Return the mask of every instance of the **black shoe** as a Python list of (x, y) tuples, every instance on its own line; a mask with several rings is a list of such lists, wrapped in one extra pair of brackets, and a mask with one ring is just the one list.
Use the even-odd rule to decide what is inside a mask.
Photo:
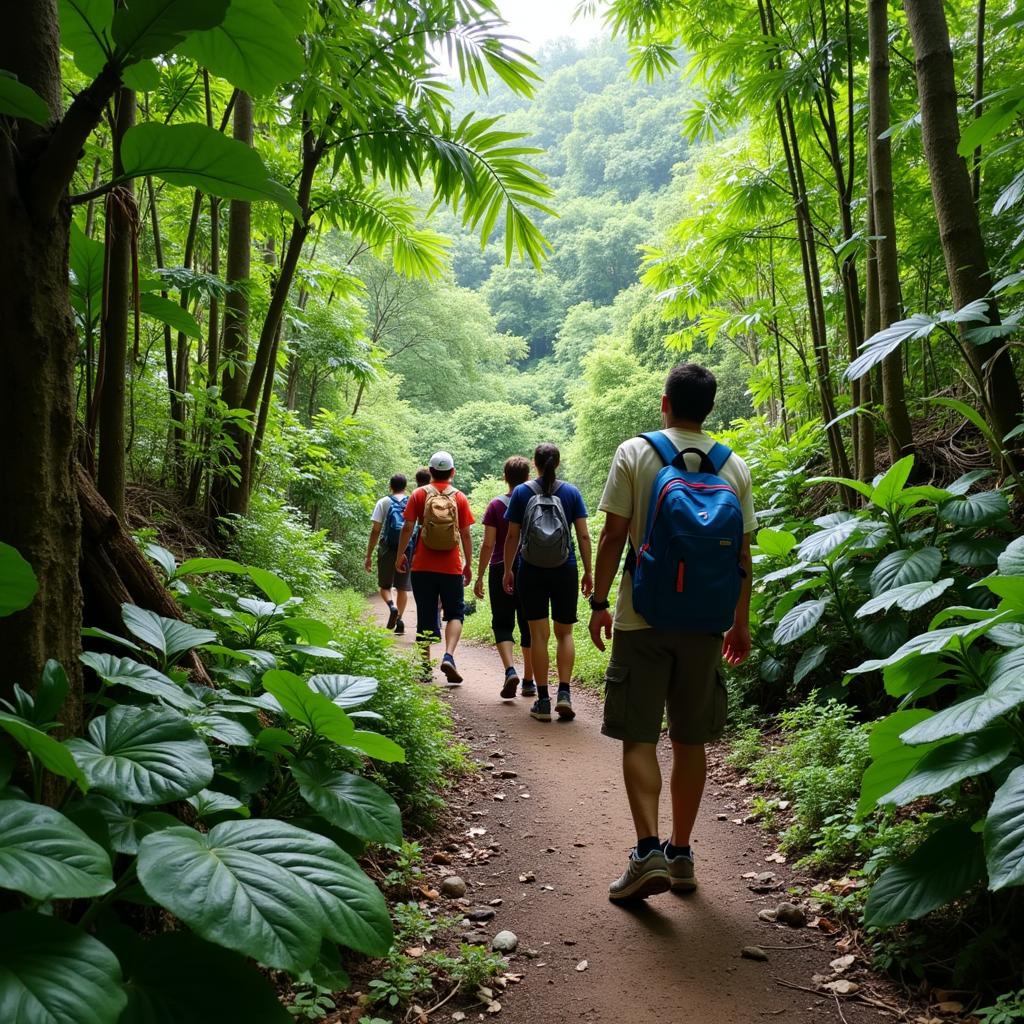
[(537, 695), (536, 683), (533, 681), (522, 682), (522, 687), (520, 693), (521, 696), (525, 698), (536, 697)]
[(392, 604), (389, 607), (389, 615), (386, 626), (387, 630), (393, 630), (399, 617), (397, 607)]
[(559, 718), (566, 721), (571, 720), (575, 717), (575, 712), (572, 707), (570, 691), (565, 689), (558, 689), (555, 706), (555, 710)]
[(453, 658), (447, 653), (442, 660), (440, 665), (440, 669), (450, 685), (460, 685), (464, 679), (457, 669)]
[(503, 686), (500, 692), (501, 699), (515, 699), (520, 680), (516, 674), (513, 672), (506, 675)]
[(400, 618), (398, 618), (394, 628), (394, 634), (400, 636), (405, 634), (405, 626), (404, 621)]

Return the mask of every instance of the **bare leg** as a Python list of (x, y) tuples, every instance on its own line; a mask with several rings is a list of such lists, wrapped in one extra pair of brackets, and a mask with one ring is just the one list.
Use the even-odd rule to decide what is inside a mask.
[(396, 592), (396, 605), (398, 612), (399, 619), (404, 619), (404, 614), (408, 601), (409, 591), (398, 589)]
[(623, 742), (623, 775), (629, 803), (638, 839), (658, 835), (658, 820), (659, 800), (662, 781), (654, 743)]
[(390, 608), (392, 601), (392, 593), (391, 589), (379, 588), (379, 594), (385, 605)]
[(556, 664), (558, 675), (558, 682), (571, 683), (575, 658), (575, 650), (572, 625), (554, 622), (554, 630), (556, 641)]
[(531, 620), (529, 623), (531, 635), (531, 647), (533, 666), (537, 685), (544, 686), (548, 684), (549, 665), (550, 659), (548, 647), (550, 632), (550, 624), (547, 618), (539, 620)]
[(520, 650), (522, 650), (524, 669), (524, 678), (529, 679), (534, 679), (534, 671), (532, 651), (532, 647), (525, 647)]
[(514, 666), (513, 641), (502, 641), (495, 644), (504, 668), (507, 669)]
[(673, 761), (670, 784), (673, 820), (671, 843), (675, 846), (686, 846), (690, 844), (691, 832), (699, 809), (706, 778), (706, 760), (704, 745), (685, 745), (672, 742)]
[(445, 623), (445, 629), (444, 633), (446, 652), (454, 656), (455, 651), (462, 633), (463, 626), (463, 622), (457, 619), (453, 619)]

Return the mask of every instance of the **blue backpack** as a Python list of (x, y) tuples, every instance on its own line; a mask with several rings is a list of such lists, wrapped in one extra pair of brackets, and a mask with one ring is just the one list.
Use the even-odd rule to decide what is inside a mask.
[(404, 513), (409, 497), (397, 498), (391, 494), (390, 499), (391, 503), (382, 528), (380, 543), (385, 547), (392, 550), (397, 550), (400, 537), (404, 524)]
[[(666, 435), (660, 431), (641, 435), (655, 450), (664, 464), (654, 481), (642, 546), (627, 559), (627, 570), (633, 574), (633, 608), (655, 629), (719, 634), (731, 628), (744, 574), (739, 562), (744, 537), (743, 512), (735, 489), (718, 475), (732, 453), (728, 447), (717, 442), (707, 454), (694, 447), (678, 451)], [(687, 470), (684, 456), (690, 452), (701, 456), (701, 468), (697, 473)]]

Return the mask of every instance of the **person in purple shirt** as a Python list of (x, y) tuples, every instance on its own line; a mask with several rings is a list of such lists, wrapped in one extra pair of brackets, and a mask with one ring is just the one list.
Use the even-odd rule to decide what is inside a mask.
[(503, 473), (508, 489), (505, 495), (498, 496), (489, 503), (483, 518), (485, 533), (479, 556), (479, 562), (474, 591), (477, 598), (482, 600), (484, 595), (484, 571), (487, 566), (487, 586), (492, 618), (491, 623), (497, 649), (504, 667), (505, 675), (500, 693), (502, 700), (515, 698), (520, 681), (514, 665), (514, 628), (518, 619), (524, 667), (521, 692), (524, 697), (536, 697), (531, 654), (531, 634), (522, 606), (515, 592), (507, 594), (503, 586), (505, 541), (508, 530), (508, 524), (505, 516), (513, 490), (530, 477), (529, 461), (521, 456), (512, 456), (505, 462)]

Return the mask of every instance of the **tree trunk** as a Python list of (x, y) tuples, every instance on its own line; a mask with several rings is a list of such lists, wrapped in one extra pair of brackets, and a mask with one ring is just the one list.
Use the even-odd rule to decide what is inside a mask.
[[(69, 213), (67, 205), (32, 193), (40, 153), (50, 132), (21, 119), (0, 133), (0, 350), (0, 495), (0, 540), (15, 547), (31, 565), (39, 582), (39, 591), (28, 609), (0, 619), (0, 645), (5, 661), (0, 677), (0, 696), (10, 697), (15, 682), (34, 692), (46, 660), (54, 657), (64, 666), (72, 686), (63, 714), (69, 729), (79, 729), (82, 717), (80, 665), (81, 594), (77, 569), (80, 551), (80, 526), (73, 474), (76, 418), (74, 374), (78, 343), (69, 297), (68, 262)], [(10, 5), (0, 40), (0, 65), (43, 97), (55, 118), (61, 111), (59, 27), (55, 0)], [(45, 193), (57, 175), (46, 181)]]
[[(867, 208), (866, 235), (867, 241), (865, 275), (865, 336), (872, 337), (880, 328), (879, 296), (877, 262), (876, 233), (872, 195), (870, 152), (869, 147), (867, 182)], [(867, 413), (858, 417), (857, 425), (858, 469), (861, 481), (870, 482), (875, 475), (875, 424), (873, 415)], [(861, 380), (860, 398), (863, 406), (868, 407), (874, 400), (873, 374), (869, 371)]]
[[(221, 341), (221, 353), (224, 364), (220, 395), (230, 409), (241, 408), (247, 381), (249, 303), (246, 288), (251, 271), (251, 203), (233, 199), (229, 206), (227, 252), (227, 283), (232, 286), (225, 299), (224, 323)], [(253, 99), (245, 92), (238, 92), (233, 113), (234, 139), (251, 147), (253, 139)], [(238, 512), (240, 503), (239, 484), (223, 476), (214, 481), (212, 489), (213, 514), (218, 516)], [(241, 452), (245, 435), (240, 431), (231, 431), (234, 440)]]
[[(875, 246), (879, 312), (879, 329), (885, 329), (901, 318), (902, 310), (896, 235), (890, 139), (885, 135), (889, 128), (888, 0), (868, 0), (869, 74), (869, 149), (871, 190), (870, 195), (877, 238)], [(894, 462), (913, 450), (913, 433), (906, 405), (901, 351), (897, 349), (884, 360), (882, 366), (882, 397), (891, 458)]]
[[(982, 116), (983, 110), (985, 58), (986, 0), (979, 0), (977, 9), (976, 22), (973, 110), (973, 115), (976, 120)], [(980, 202), (981, 190), (981, 147), (977, 146), (973, 154), (972, 183), (972, 193), (976, 203)]]
[[(965, 160), (958, 154), (959, 134), (956, 88), (948, 28), (941, 0), (913, 0), (904, 4), (915, 52), (924, 151), (929, 170), (932, 194), (954, 306), (958, 309), (987, 295), (992, 283), (977, 208), (973, 200), (970, 176)], [(1021, 393), (1011, 359), (999, 341), (977, 346), (964, 339), (965, 348), (975, 374), (982, 380), (987, 415), (998, 437), (1002, 438), (1017, 425), (1022, 408)], [(997, 302), (988, 300), (989, 324), (1000, 324)]]

